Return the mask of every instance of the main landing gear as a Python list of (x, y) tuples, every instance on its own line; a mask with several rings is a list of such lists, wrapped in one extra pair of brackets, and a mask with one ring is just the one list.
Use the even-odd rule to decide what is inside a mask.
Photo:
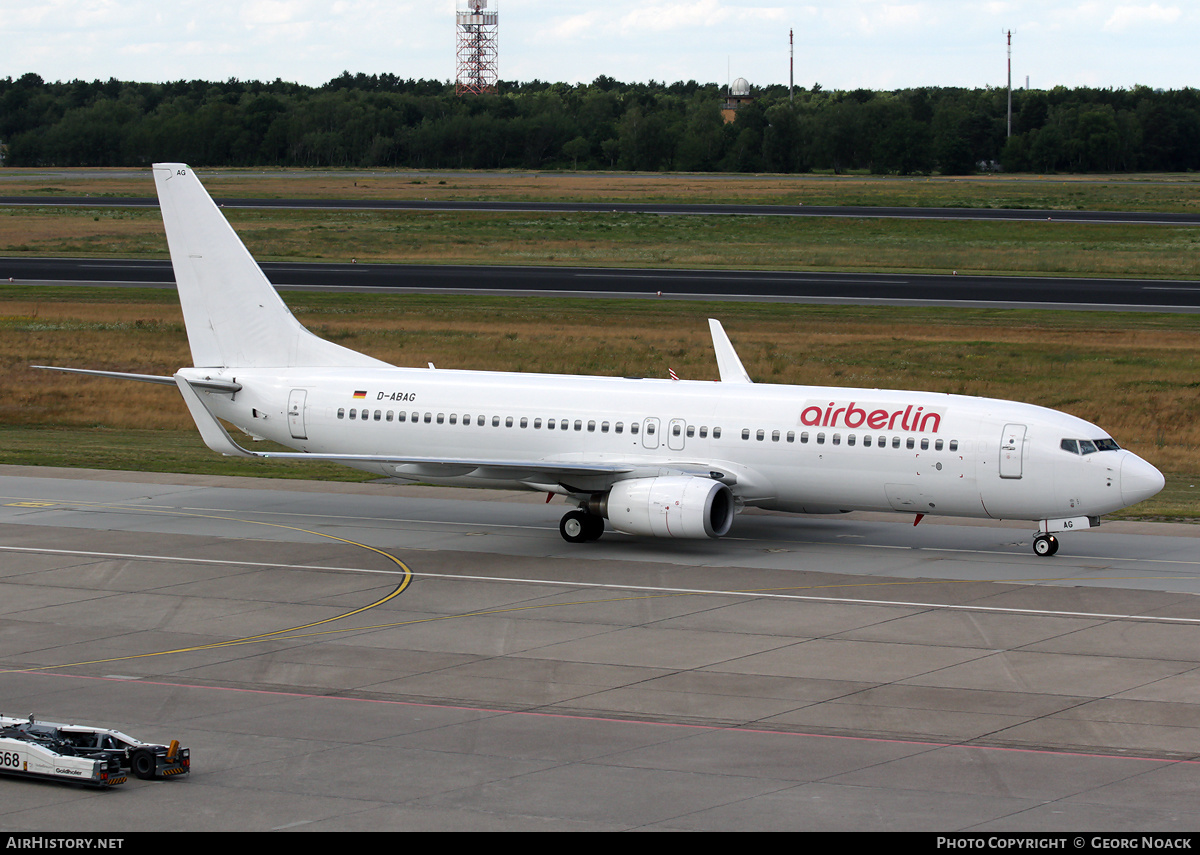
[(1035, 554), (1041, 557), (1048, 557), (1053, 555), (1058, 551), (1059, 543), (1057, 539), (1054, 535), (1045, 533), (1040, 533), (1033, 539), (1033, 550)]
[(560, 533), (565, 540), (570, 543), (579, 543), (595, 541), (600, 538), (604, 530), (604, 521), (602, 517), (579, 510), (573, 510), (564, 515), (560, 521)]

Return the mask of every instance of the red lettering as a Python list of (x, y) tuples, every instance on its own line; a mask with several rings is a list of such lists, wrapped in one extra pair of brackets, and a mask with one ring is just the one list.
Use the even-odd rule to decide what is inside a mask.
[(909, 432), (939, 432), (944, 408), (928, 408), (923, 405), (911, 404), (893, 409), (871, 404), (860, 405), (856, 399), (848, 402), (831, 401), (827, 403), (807, 403), (800, 413), (799, 424), (810, 427), (847, 428), (853, 430), (899, 430)]

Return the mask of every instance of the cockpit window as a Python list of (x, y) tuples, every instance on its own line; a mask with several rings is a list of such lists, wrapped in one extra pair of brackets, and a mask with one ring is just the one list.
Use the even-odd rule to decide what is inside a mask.
[(1060, 448), (1071, 453), (1087, 455), (1099, 451), (1113, 451), (1120, 450), (1120, 446), (1111, 438), (1103, 438), (1095, 440), (1079, 439), (1069, 439), (1065, 438), (1060, 441)]

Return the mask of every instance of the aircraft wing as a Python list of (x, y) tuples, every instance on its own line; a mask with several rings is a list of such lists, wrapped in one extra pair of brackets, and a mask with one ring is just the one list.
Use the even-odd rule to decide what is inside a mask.
[(614, 483), (630, 478), (656, 477), (662, 475), (687, 475), (718, 480), (733, 485), (738, 479), (726, 471), (718, 471), (703, 463), (677, 462), (647, 466), (644, 462), (626, 461), (594, 461), (512, 460), (500, 458), (465, 458), (441, 459), (387, 455), (360, 455), (282, 452), (246, 452), (264, 459), (332, 462), (345, 465), (376, 464), (391, 477), (417, 481), (469, 477), (485, 481), (522, 483), (534, 489), (567, 494), (586, 494), (607, 491)]

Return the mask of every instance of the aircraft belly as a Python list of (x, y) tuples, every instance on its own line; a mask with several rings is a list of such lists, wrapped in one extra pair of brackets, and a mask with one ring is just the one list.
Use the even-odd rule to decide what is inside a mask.
[(890, 511), (958, 516), (977, 516), (984, 513), (973, 471), (963, 456), (943, 454), (931, 457), (922, 465), (918, 465), (921, 458), (905, 455), (903, 462), (892, 461), (892, 466), (831, 466), (828, 456), (813, 461), (813, 465), (787, 469), (787, 478), (775, 478), (780, 488), (777, 497), (769, 503), (759, 503), (762, 507), (799, 512), (812, 512), (815, 507), (845, 510)]

